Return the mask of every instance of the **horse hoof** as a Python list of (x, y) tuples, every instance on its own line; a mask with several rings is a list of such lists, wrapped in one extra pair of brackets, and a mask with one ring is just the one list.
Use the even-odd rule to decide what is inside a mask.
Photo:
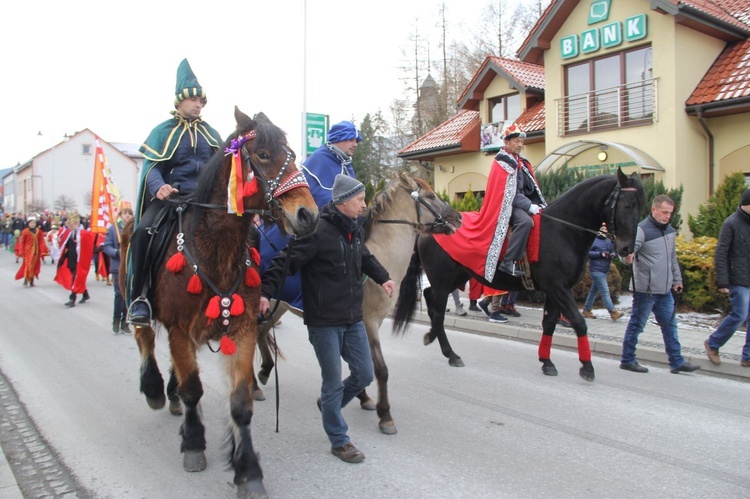
[(360, 402), (360, 405), (363, 410), (372, 411), (376, 410), (376, 402), (372, 399), (368, 399), (368, 400)]
[(587, 381), (592, 382), (595, 380), (595, 372), (593, 366), (590, 362), (585, 364), (580, 368), (579, 373), (582, 378)]
[(268, 497), (268, 495), (263, 485), (261, 480), (250, 481), (244, 482), (238, 485), (237, 496), (238, 498), (247, 499), (264, 499)]
[(258, 401), (265, 401), (266, 399), (264, 392), (260, 389), (257, 389), (252, 391), (253, 400)]
[(161, 397), (146, 397), (147, 405), (152, 409), (157, 410), (161, 409), (165, 406), (166, 402), (166, 398), (162, 393)]
[(434, 341), (435, 337), (430, 335), (429, 333), (426, 333), (423, 338), (423, 341), (425, 346), (429, 345)]
[(464, 363), (460, 357), (457, 357), (449, 359), (449, 365), (453, 367), (465, 367)]
[(183, 466), (185, 471), (192, 472), (199, 472), (204, 470), (207, 466), (207, 462), (204, 451), (185, 451), (183, 458)]
[(169, 410), (170, 414), (177, 416), (179, 416), (183, 415), (182, 405), (180, 399), (178, 398), (173, 398), (175, 399), (170, 399)]
[(262, 371), (261, 370), (258, 374), (258, 379), (261, 384), (266, 385), (269, 378), (269, 374), (265, 373)]
[(549, 376), (557, 376), (558, 372), (555, 366), (551, 362), (549, 363), (545, 363), (542, 367), (542, 371), (544, 375)]
[(381, 432), (382, 433), (388, 435), (394, 435), (397, 433), (397, 429), (395, 425), (395, 422), (391, 421), (387, 421), (389, 422), (380, 422), (378, 426)]

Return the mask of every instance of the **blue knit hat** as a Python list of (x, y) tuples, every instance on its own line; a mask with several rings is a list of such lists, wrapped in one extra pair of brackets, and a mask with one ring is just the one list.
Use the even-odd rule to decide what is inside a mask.
[(359, 142), (363, 139), (362, 138), (359, 132), (353, 123), (348, 121), (343, 121), (332, 126), (328, 133), (328, 142), (335, 143), (355, 139)]
[(187, 59), (183, 59), (179, 65), (177, 71), (175, 94), (175, 107), (182, 100), (194, 97), (201, 97), (204, 101), (207, 100), (205, 92), (199, 83), (188, 62)]

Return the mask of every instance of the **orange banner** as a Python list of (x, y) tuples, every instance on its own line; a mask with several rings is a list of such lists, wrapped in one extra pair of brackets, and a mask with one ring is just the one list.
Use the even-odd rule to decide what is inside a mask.
[(120, 201), (120, 194), (112, 178), (103, 149), (100, 139), (96, 136), (96, 146), (94, 174), (92, 193), (92, 204), (90, 226), (90, 230), (95, 233), (106, 233), (109, 226), (113, 224), (117, 214), (118, 205)]

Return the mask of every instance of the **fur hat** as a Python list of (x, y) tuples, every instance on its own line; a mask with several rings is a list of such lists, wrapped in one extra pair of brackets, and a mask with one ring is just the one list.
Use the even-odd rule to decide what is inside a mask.
[(740, 205), (745, 206), (750, 205), (750, 189), (746, 189), (743, 193), (741, 197)]
[(182, 100), (194, 97), (200, 97), (204, 100), (206, 100), (206, 95), (203, 89), (199, 83), (188, 62), (187, 59), (183, 59), (179, 65), (177, 71), (177, 76), (175, 92), (175, 107)]
[(519, 126), (515, 124), (512, 124), (506, 128), (503, 132), (502, 136), (504, 141), (507, 141), (517, 137), (526, 139), (526, 135)]
[(348, 121), (343, 121), (332, 126), (328, 133), (327, 140), (332, 143), (341, 142), (354, 139), (356, 138), (357, 142), (361, 142), (362, 138), (359, 132), (353, 123)]
[(352, 198), (365, 190), (363, 184), (357, 180), (344, 174), (338, 174), (335, 178), (332, 191), (332, 200), (335, 205), (341, 204)]

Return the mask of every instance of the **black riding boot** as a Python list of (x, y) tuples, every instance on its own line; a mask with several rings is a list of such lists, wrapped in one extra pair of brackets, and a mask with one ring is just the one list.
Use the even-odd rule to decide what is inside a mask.
[(79, 302), (81, 305), (90, 299), (90, 296), (87, 290), (85, 290), (81, 299)]
[(112, 323), (112, 330), (113, 334), (117, 334), (120, 332), (121, 328), (121, 319), (117, 318), (113, 318)]

